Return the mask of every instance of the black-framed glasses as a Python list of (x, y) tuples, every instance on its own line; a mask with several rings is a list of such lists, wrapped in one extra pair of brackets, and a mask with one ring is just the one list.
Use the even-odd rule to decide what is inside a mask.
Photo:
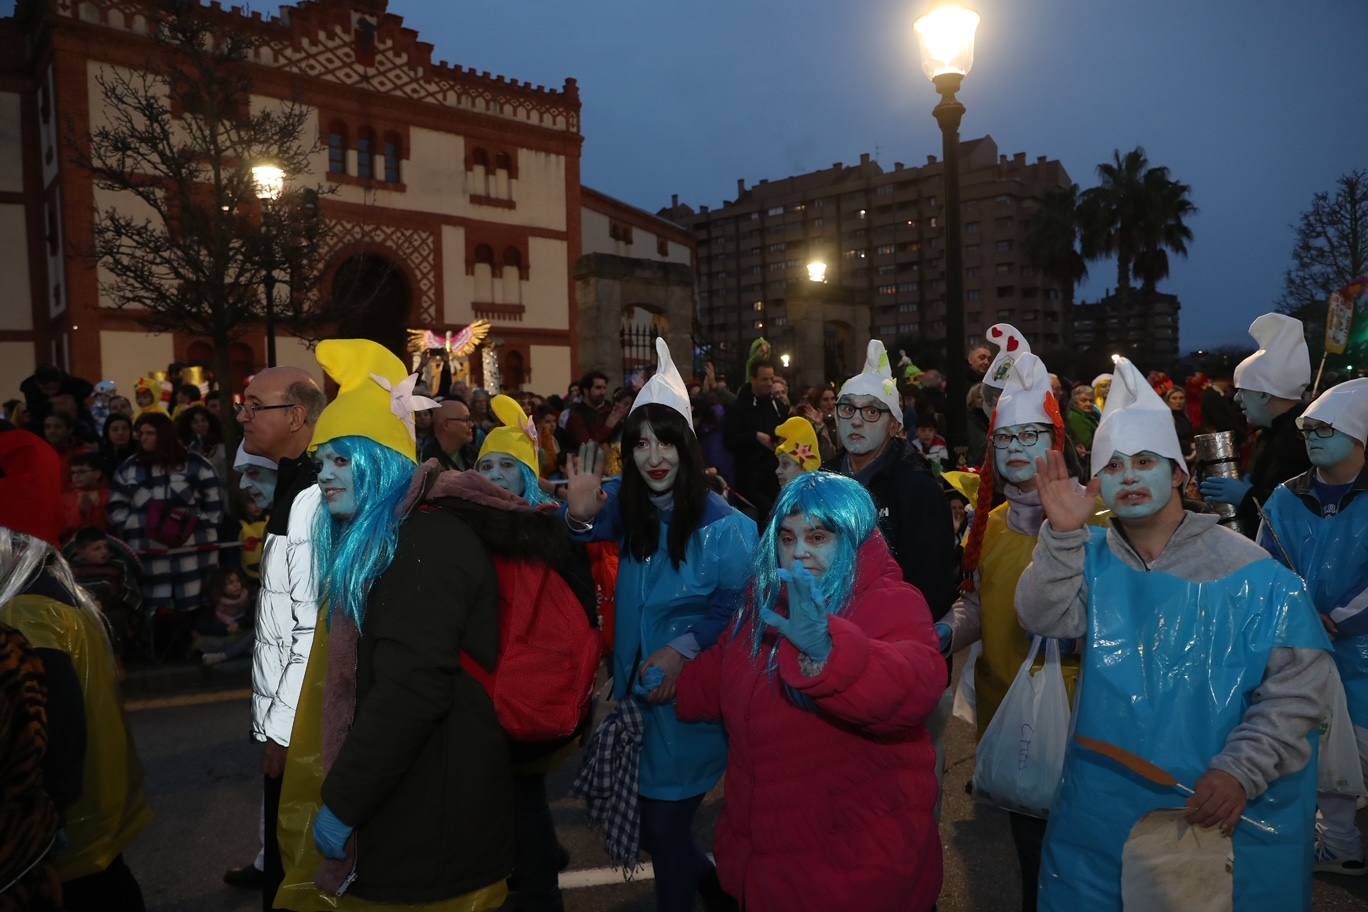
[(1032, 428), (1026, 428), (1016, 433), (998, 432), (993, 434), (991, 439), (994, 447), (1001, 450), (1009, 449), (1013, 441), (1019, 442), (1024, 447), (1030, 447), (1036, 444), (1041, 436), (1048, 432)]
[(296, 403), (288, 403), (273, 405), (259, 405), (249, 402), (234, 404), (234, 413), (236, 417), (244, 421), (251, 421), (257, 412), (262, 411), (302, 407)]
[(1299, 432), (1305, 438), (1317, 437), (1321, 439), (1328, 439), (1334, 436), (1336, 430), (1331, 424), (1317, 423), (1315, 424), (1299, 424)]
[(858, 407), (850, 403), (838, 403), (836, 410), (836, 416), (845, 419), (852, 419), (858, 411), (863, 420), (871, 423), (879, 421), (882, 415), (889, 414), (889, 410), (875, 405), (869, 405)]

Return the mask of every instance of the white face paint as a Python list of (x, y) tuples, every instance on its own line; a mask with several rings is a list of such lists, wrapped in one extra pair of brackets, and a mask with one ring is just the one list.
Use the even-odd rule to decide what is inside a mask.
[(801, 467), (790, 455), (778, 456), (776, 471), (775, 472), (781, 489), (793, 479), (804, 473)]
[(525, 487), (525, 479), (521, 470), (521, 463), (513, 456), (503, 453), (490, 453), (480, 459), (476, 467), (479, 474), (494, 484), (520, 497), (524, 495)]
[[(838, 431), (845, 449), (851, 454), (864, 455), (878, 451), (887, 441), (892, 431), (893, 417), (881, 400), (869, 395), (842, 396), (836, 408)], [(865, 409), (877, 409), (879, 413), (876, 420), (870, 420), (865, 414)], [(849, 417), (843, 417), (842, 412), (852, 412)]]
[[(1003, 427), (996, 430), (988, 442), (993, 446), (994, 470), (999, 476), (1016, 485), (1022, 485), (1035, 477), (1037, 469), (1036, 459), (1045, 458), (1052, 445), (1052, 434), (1044, 425), (1028, 423)], [(1028, 437), (1034, 434), (1035, 438), (1029, 446), (1023, 443), (1020, 436), (1024, 433)], [(999, 447), (999, 438), (1006, 440), (1006, 446)]]
[(641, 435), (633, 451), (633, 461), (647, 486), (653, 493), (659, 494), (667, 492), (673, 488), (679, 472), (680, 458), (677, 449), (674, 445), (662, 442), (656, 436), (650, 422), (643, 422), (641, 426)]
[(782, 569), (791, 570), (796, 566), (801, 566), (815, 577), (820, 578), (829, 570), (837, 555), (838, 535), (821, 525), (810, 525), (807, 517), (802, 514), (795, 514), (786, 518), (780, 525), (777, 537), (779, 565)]

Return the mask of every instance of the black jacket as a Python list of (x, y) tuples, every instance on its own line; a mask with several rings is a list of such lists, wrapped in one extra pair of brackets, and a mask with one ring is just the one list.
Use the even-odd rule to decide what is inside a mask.
[(724, 441), (735, 460), (735, 489), (756, 507), (756, 516), (762, 518), (768, 515), (778, 494), (777, 461), (773, 451), (757, 441), (755, 435), (761, 433), (774, 437), (776, 428), (787, 418), (776, 401), (769, 397), (757, 398), (752, 386), (746, 385), (738, 395), (734, 404), (728, 407), (724, 428)]
[(298, 494), (317, 483), (317, 470), (313, 459), (307, 453), (297, 458), (288, 458), (278, 461), (277, 482), (266, 530), (269, 535), (287, 536), (291, 507)]
[[(874, 464), (861, 473), (879, 514), (878, 523), (889, 547), (902, 569), (904, 580), (919, 589), (927, 601), (934, 620), (948, 613), (956, 597), (960, 573), (950, 505), (927, 462), (902, 439), (893, 439)], [(824, 468), (851, 476), (843, 459)]]
[(1214, 386), (1210, 386), (1203, 391), (1201, 401), (1203, 420), (1206, 426), (1203, 432), (1230, 432), (1234, 435), (1237, 445), (1242, 445), (1247, 435), (1248, 424), (1243, 412), (1233, 400), (1233, 396), (1227, 396)]
[(1262, 430), (1260, 438), (1256, 444), (1249, 474), (1253, 487), (1238, 506), (1238, 519), (1241, 530), (1247, 537), (1254, 538), (1260, 525), (1259, 507), (1265, 503), (1279, 484), (1307, 471), (1310, 466), (1304, 440), (1295, 424), (1308, 405), (1300, 403), (1293, 408), (1274, 419), (1271, 426)]
[(479, 684), (459, 668), (462, 651), (486, 668), (494, 668), (498, 646), (497, 579), (486, 549), (470, 525), (449, 512), (426, 507), (412, 513), (400, 528), (395, 558), (370, 591), (357, 651), (355, 718), (322, 788), (323, 799), (339, 818), (356, 826), (357, 878), (350, 890), (360, 898), (377, 902), (422, 903), (455, 897), (505, 879), (513, 867), (512, 778), (508, 744), (489, 698)]

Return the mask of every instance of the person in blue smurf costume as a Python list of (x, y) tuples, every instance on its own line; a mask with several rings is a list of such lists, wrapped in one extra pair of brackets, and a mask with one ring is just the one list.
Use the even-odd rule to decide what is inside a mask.
[[(1368, 439), (1368, 379), (1356, 379), (1335, 386), (1319, 396), (1296, 421), (1313, 468), (1279, 485), (1269, 500), (1258, 541), (1274, 556), (1302, 576), (1332, 643), (1334, 659), (1345, 694), (1361, 764), (1368, 769), (1368, 551), (1363, 544), (1368, 528), (1368, 472), (1365, 468), (1365, 443)], [(1361, 835), (1355, 823), (1356, 799), (1352, 788), (1319, 794), (1320, 821), (1316, 830), (1316, 871), (1362, 877), (1366, 872)]]
[(573, 536), (580, 541), (618, 541), (622, 550), (616, 592), (613, 700), (622, 701), (635, 692), (646, 701), (639, 790), (642, 846), (651, 854), (654, 867), (656, 908), (662, 912), (688, 912), (700, 892), (708, 910), (736, 908), (720, 888), (715, 869), (692, 836), (692, 821), (704, 796), (720, 779), (726, 767), (727, 738), (720, 723), (684, 723), (677, 718), (674, 704), (677, 680), (686, 663), (715, 643), (743, 603), (758, 539), (755, 523), (707, 488), (701, 447), (694, 432), (688, 392), (663, 339), (656, 339), (658, 369), (637, 396), (622, 430), (623, 478), (601, 482), (592, 446), (570, 459), (564, 519)]
[[(1136, 909), (1294, 912), (1310, 908), (1316, 780), (1316, 730), (1324, 714), (1333, 668), (1328, 639), (1301, 580), (1251, 541), (1219, 525), (1217, 515), (1186, 512), (1179, 495), (1188, 478), (1170, 412), (1133, 364), (1121, 357), (1092, 452), (1093, 482), (1081, 493), (1056, 452), (1039, 464), (1038, 485), (1046, 515), (1031, 562), (1015, 593), (1018, 618), (1027, 630), (1048, 637), (1085, 639), (1070, 747), (1044, 839), (1038, 907), (1046, 912)], [(1108, 529), (1086, 527), (1099, 493), (1115, 517)], [(1153, 771), (1156, 766), (1190, 789), (1191, 798)], [(1085, 740), (1105, 743), (1110, 755), (1085, 747)]]

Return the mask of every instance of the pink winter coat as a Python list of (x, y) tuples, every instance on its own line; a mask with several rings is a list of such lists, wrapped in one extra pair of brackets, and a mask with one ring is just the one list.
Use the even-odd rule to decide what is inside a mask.
[[(877, 533), (860, 548), (851, 605), (842, 617), (829, 618), (833, 650), (823, 670), (811, 679), (801, 674), (797, 651), (786, 639), (780, 644), (777, 675), (770, 677), (764, 667), (776, 634), (768, 633), (759, 659), (751, 656), (753, 629), (745, 626), (735, 638), (729, 630), (716, 645), (688, 664), (678, 682), (677, 715), (686, 721), (723, 720), (730, 741), (724, 803), (714, 849), (722, 886), (750, 912), (857, 909), (867, 912), (924, 912), (934, 906), (942, 881), (941, 845), (933, 811), (938, 792), (932, 743), (924, 725), (944, 690), (944, 666), (926, 602), (917, 589), (906, 583), (881, 536)], [(817, 712), (801, 710), (781, 692), (781, 680), (814, 700)]]

